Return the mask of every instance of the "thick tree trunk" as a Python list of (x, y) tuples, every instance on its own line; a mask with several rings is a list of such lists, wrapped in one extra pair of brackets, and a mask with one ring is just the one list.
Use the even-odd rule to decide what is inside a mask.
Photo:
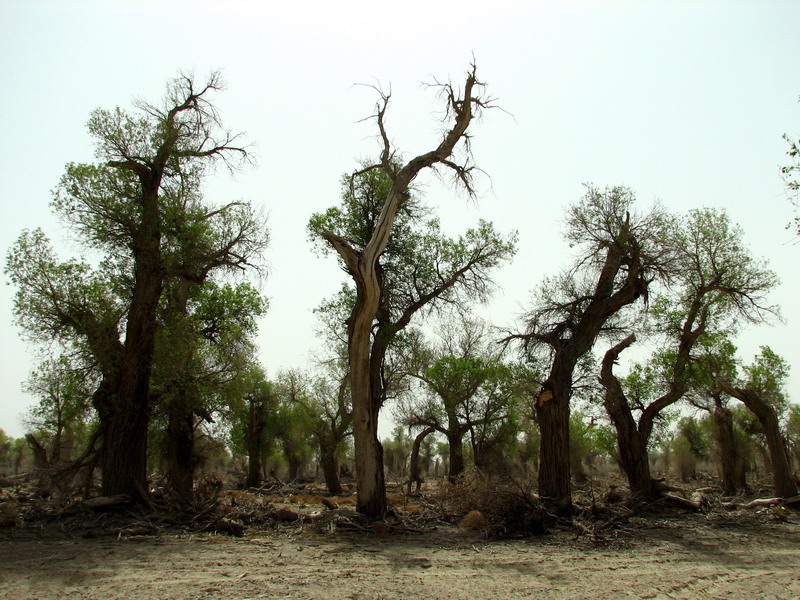
[(353, 429), (357, 490), (357, 508), (358, 512), (374, 518), (383, 516), (387, 509), (383, 456), (383, 448), (378, 437), (378, 421), (376, 411), (371, 410), (370, 406), (359, 405), (354, 398), (353, 409), (354, 416)]
[(732, 413), (724, 406), (717, 405), (713, 411), (714, 435), (718, 448), (720, 464), (720, 474), (724, 493), (731, 495), (746, 489), (745, 468), (745, 458), (742, 449), (737, 445)]
[(148, 415), (139, 405), (119, 407), (107, 430), (107, 438), (104, 443), (104, 459), (102, 463), (102, 496), (110, 496), (124, 494), (135, 500), (142, 501), (147, 497), (147, 459)]
[(756, 392), (750, 389), (736, 388), (727, 384), (721, 384), (721, 388), (724, 392), (741, 401), (754, 413), (759, 420), (763, 428), (770, 454), (775, 491), (778, 496), (785, 497), (795, 496), (798, 492), (797, 485), (791, 469), (791, 463), (781, 431), (776, 412), (773, 407)]
[(189, 504), (192, 498), (196, 460), (194, 453), (194, 418), (193, 411), (185, 406), (185, 402), (180, 399), (175, 399), (174, 405), (169, 408), (168, 427), (168, 479), (171, 491), (180, 504)]
[(150, 383), (157, 325), (157, 310), (162, 291), (161, 240), (158, 190), (161, 177), (153, 174), (151, 180), (143, 180), (142, 215), (138, 233), (134, 240), (135, 278), (127, 324), (123, 358), (119, 376), (119, 385), (113, 398), (102, 469), (102, 495), (126, 494), (133, 499), (145, 500), (147, 493), (147, 439), (150, 414)]
[(252, 488), (257, 488), (261, 485), (262, 477), (262, 464), (260, 454), (260, 450), (259, 448), (256, 452), (248, 451), (248, 468), (246, 482), (245, 486)]
[(357, 511), (372, 518), (382, 517), (387, 511), (383, 450), (378, 435), (378, 418), (379, 406), (375, 402), (371, 353), (372, 341), (371, 337), (373, 318), (376, 313), (380, 297), (380, 289), (375, 270), (375, 262), (361, 267), (370, 274), (357, 281), (359, 291), (358, 298), (351, 317), (349, 357), (353, 411), (353, 430), (357, 493)]
[(262, 453), (262, 435), (265, 425), (262, 406), (259, 404), (260, 400), (255, 400), (251, 399), (249, 406), (246, 439), (248, 458), (248, 472), (246, 483), (247, 487), (260, 487), (263, 473), (261, 457)]
[(537, 417), (541, 434), (538, 485), (539, 495), (558, 512), (568, 510), (571, 505), (571, 480), (569, 442), (569, 388), (556, 390), (546, 387), (540, 394), (536, 404)]
[(463, 451), (463, 433), (460, 429), (455, 431), (449, 431), (447, 435), (449, 450), (449, 466), (448, 477), (450, 481), (455, 481), (463, 472), (465, 467)]

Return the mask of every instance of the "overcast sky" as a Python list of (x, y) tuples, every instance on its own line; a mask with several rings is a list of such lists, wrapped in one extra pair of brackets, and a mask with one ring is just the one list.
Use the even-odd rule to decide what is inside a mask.
[[(433, 148), (441, 128), (435, 94), (419, 84), (435, 79), (461, 81), (474, 55), (480, 76), (503, 109), (489, 112), (473, 132), (475, 159), (491, 178), (482, 179), (476, 203), (427, 178), (427, 200), (437, 208), (447, 231), (457, 233), (485, 217), (503, 231), (519, 230), (520, 246), (516, 261), (496, 276), (502, 287), (487, 313), (498, 326), (514, 322), (541, 278), (569, 262), (570, 251), (561, 240), (564, 207), (581, 197), (584, 182), (632, 187), (644, 208), (657, 199), (675, 212), (705, 206), (726, 208), (734, 221), (741, 224), (754, 254), (768, 259), (783, 281), (771, 298), (782, 307), (786, 324), (749, 330), (740, 337), (740, 354), (748, 361), (766, 343), (800, 370), (800, 269), (800, 245), (785, 227), (793, 215), (778, 169), (787, 162), (784, 133), (800, 136), (799, 2), (660, 2), (410, 1), (396, 2), (168, 2), (3, 0), (0, 4), (0, 249), (5, 253), (23, 229), (41, 226), (63, 251), (75, 250), (66, 230), (50, 213), (51, 192), (68, 162), (93, 161), (93, 146), (84, 126), (94, 107), (129, 107), (136, 96), (158, 102), (166, 82), (180, 70), (193, 70), (200, 79), (212, 69), (222, 69), (229, 88), (214, 98), (227, 125), (254, 143), (258, 164), (232, 178), (221, 171), (207, 182), (207, 198), (217, 202), (245, 199), (265, 208), (271, 229), (270, 274), (263, 285), (272, 305), (260, 328), (260, 357), (268, 371), (305, 366), (320, 342), (314, 337), (313, 308), (337, 289), (343, 277), (333, 258), (317, 258), (308, 245), (305, 227), (310, 215), (338, 202), (340, 176), (377, 150), (373, 123), (359, 121), (372, 113), (375, 91), (356, 83), (379, 84), (393, 94), (387, 124), (393, 141), (408, 157)], [(12, 324), (13, 286), (0, 286), (0, 427), (14, 437), (23, 434), (20, 416), (33, 401), (19, 390), (32, 365), (31, 353)], [(790, 382), (790, 396), (800, 399), (800, 372)]]

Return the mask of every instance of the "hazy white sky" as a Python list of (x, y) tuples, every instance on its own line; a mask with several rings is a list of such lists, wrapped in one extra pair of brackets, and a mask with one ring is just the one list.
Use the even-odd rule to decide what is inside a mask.
[[(779, 174), (787, 148), (781, 134), (800, 135), (800, 35), (800, 3), (759, 1), (538, 2), (534, 1), (277, 2), (4, 0), (0, 5), (0, 249), (5, 253), (23, 229), (40, 226), (67, 251), (67, 230), (50, 215), (49, 200), (66, 163), (93, 160), (93, 148), (84, 126), (93, 107), (129, 106), (134, 96), (158, 101), (168, 80), (180, 69), (195, 71), (200, 78), (212, 69), (223, 68), (229, 89), (216, 98), (226, 123), (254, 143), (259, 165), (232, 178), (220, 171), (208, 184), (207, 197), (219, 202), (245, 198), (266, 209), (272, 233), (270, 272), (264, 288), (272, 303), (260, 333), (261, 359), (269, 371), (304, 366), (317, 344), (311, 310), (336, 289), (343, 276), (333, 259), (316, 258), (307, 242), (305, 228), (310, 215), (338, 201), (340, 175), (377, 148), (372, 124), (357, 122), (371, 113), (376, 95), (354, 83), (380, 83), (394, 94), (387, 123), (395, 144), (409, 156), (432, 148), (440, 131), (435, 95), (418, 84), (432, 78), (461, 80), (474, 54), (480, 75), (506, 112), (491, 111), (474, 131), (475, 160), (492, 177), (482, 182), (480, 201), (473, 204), (432, 180), (427, 188), (429, 201), (439, 208), (444, 226), (455, 234), (482, 218), (494, 221), (501, 231), (520, 230), (520, 248), (515, 262), (496, 276), (503, 287), (488, 313), (496, 324), (511, 324), (544, 274), (556, 272), (571, 256), (560, 238), (564, 206), (582, 196), (582, 183), (631, 186), (644, 206), (657, 199), (676, 212), (703, 206), (723, 207), (744, 227), (754, 255), (766, 257), (784, 282), (772, 298), (783, 307), (785, 325), (748, 331), (740, 339), (741, 355), (748, 360), (766, 343), (800, 369), (799, 245), (784, 227), (793, 215)], [(31, 355), (11, 323), (13, 287), (0, 285), (0, 427), (15, 437), (23, 434), (19, 416), (34, 401), (19, 390), (31, 366)], [(794, 399), (800, 398), (800, 376), (794, 373), (789, 389)]]

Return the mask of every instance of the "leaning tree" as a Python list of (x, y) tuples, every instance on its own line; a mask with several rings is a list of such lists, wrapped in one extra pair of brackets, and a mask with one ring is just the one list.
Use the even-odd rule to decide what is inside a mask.
[[(455, 300), (459, 295), (483, 296), (489, 286), (487, 271), (513, 255), (514, 240), (503, 240), (487, 222), (454, 241), (442, 236), (437, 220), (427, 220), (414, 196), (413, 182), (426, 168), (452, 173), (469, 194), (473, 193), (472, 175), (475, 168), (470, 161), (468, 132), (472, 121), (492, 103), (484, 94), (473, 64), (461, 90), (449, 84), (436, 84), (445, 102), (446, 119), (453, 120), (436, 147), (407, 161), (400, 160), (386, 129), (386, 114), (391, 95), (381, 92), (374, 116), (382, 148), (377, 163), (366, 165), (348, 178), (342, 206), (312, 217), (310, 227), (312, 234), (337, 253), (354, 286), (353, 302), (347, 320), (347, 340), (353, 413), (353, 428), (357, 489), (357, 509), (364, 514), (379, 517), (387, 509), (381, 444), (377, 434), (379, 411), (385, 399), (384, 370), (386, 355), (393, 340), (410, 323), (412, 316), (437, 299)], [(466, 158), (459, 162), (453, 155), (462, 150)]]
[(769, 450), (770, 460), (776, 494), (783, 497), (792, 497), (798, 495), (798, 486), (792, 470), (792, 463), (788, 448), (780, 428), (780, 416), (788, 409), (783, 390), (783, 386), (788, 375), (788, 364), (768, 347), (762, 347), (760, 354), (756, 356), (752, 364), (743, 366), (743, 376), (732, 381), (718, 380), (718, 385), (723, 392), (740, 401), (755, 415), (759, 422)]

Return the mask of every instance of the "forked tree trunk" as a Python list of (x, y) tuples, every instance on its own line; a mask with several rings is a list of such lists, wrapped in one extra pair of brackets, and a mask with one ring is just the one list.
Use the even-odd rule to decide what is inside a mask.
[(34, 460), (34, 467), (38, 470), (47, 470), (50, 466), (50, 465), (47, 455), (47, 450), (36, 438), (33, 434), (29, 433), (25, 435), (26, 441), (33, 454)]
[(613, 374), (613, 366), (621, 352), (635, 341), (635, 336), (630, 335), (607, 351), (602, 362), (600, 381), (605, 389), (604, 406), (615, 428), (619, 455), (619, 463), (627, 479), (631, 495), (646, 502), (657, 499), (661, 493), (651, 475), (647, 447), (650, 428), (647, 420), (644, 434), (634, 418), (619, 381)]
[(299, 453), (298, 443), (288, 437), (284, 437), (282, 440), (284, 455), (287, 461), (288, 471), (288, 481), (295, 481), (301, 474), (302, 468), (304, 465), (304, 461)]
[(610, 405), (606, 402), (606, 408), (615, 426), (621, 467), (626, 476), (631, 494), (644, 501), (651, 501), (657, 499), (661, 493), (651, 475), (649, 463), (649, 455), (647, 451), (647, 441), (642, 438), (629, 410), (620, 409), (619, 405)]
[(759, 420), (763, 428), (769, 450), (776, 495), (783, 497), (789, 497), (797, 495), (798, 491), (791, 467), (791, 463), (774, 408), (755, 391), (747, 388), (737, 388), (721, 382), (720, 387), (726, 393), (744, 403), (747, 407)]
[(413, 158), (398, 170), (392, 163), (394, 153), (386, 134), (384, 118), (389, 96), (383, 96), (383, 102), (378, 106), (376, 117), (383, 144), (380, 167), (391, 179), (392, 184), (368, 242), (361, 251), (354, 249), (349, 241), (329, 231), (322, 231), (322, 235), (340, 255), (356, 286), (356, 302), (348, 321), (348, 352), (353, 410), (353, 430), (357, 491), (357, 511), (371, 517), (382, 517), (387, 509), (383, 463), (383, 451), (378, 435), (379, 391), (372, 388), (371, 336), (382, 294), (378, 260), (385, 250), (391, 237), (397, 212), (409, 198), (409, 187), (421, 170), (443, 163), (448, 169), (453, 169), (461, 181), (468, 182), (468, 172), (448, 160), (456, 146), (466, 135), (476, 107), (482, 107), (482, 99), (473, 96), (475, 86), (480, 86), (473, 71), (467, 77), (461, 98), (448, 85), (448, 108), (455, 117), (455, 123), (444, 135), (436, 149)]
[[(571, 336), (562, 337), (554, 332), (548, 341), (554, 352), (549, 376), (543, 385), (536, 403), (536, 409), (541, 435), (539, 470), (539, 493), (556, 511), (568, 513), (572, 511), (569, 435), (570, 403), (574, 371), (578, 362), (592, 347), (609, 318), (642, 296), (647, 291), (647, 281), (643, 278), (639, 244), (630, 231), (629, 214), (617, 238), (618, 245), (609, 246), (591, 300), (573, 324)], [(617, 277), (624, 267), (626, 271), (624, 281), (618, 284)]]
[(410, 457), (409, 472), (409, 476), (407, 482), (407, 493), (411, 494), (412, 484), (416, 484), (416, 491), (419, 492), (423, 481), (420, 466), (420, 450), (422, 443), (426, 437), (436, 430), (432, 427), (427, 427), (417, 434), (413, 443)]

